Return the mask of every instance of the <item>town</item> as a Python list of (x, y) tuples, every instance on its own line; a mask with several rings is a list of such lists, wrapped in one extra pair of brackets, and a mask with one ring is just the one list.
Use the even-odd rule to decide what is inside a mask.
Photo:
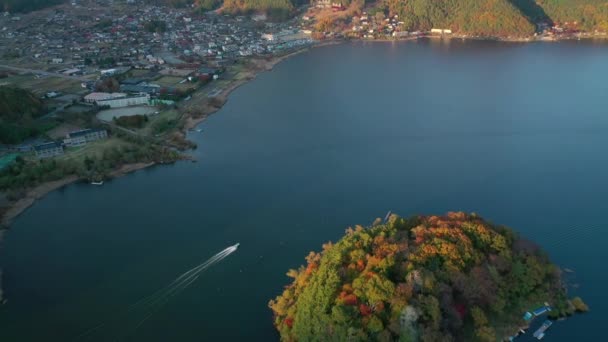
[[(70, 175), (93, 181), (108, 178), (114, 169), (135, 163), (146, 165), (169, 162), (189, 157), (180, 152), (197, 146), (186, 138), (204, 118), (221, 108), (230, 92), (287, 56), (320, 44), (348, 40), (413, 40), (422, 38), (441, 39), (464, 39), (489, 38), (444, 27), (410, 30), (400, 16), (361, 2), (352, 2), (348, 5), (328, 0), (318, 0), (294, 9), (290, 20), (275, 22), (262, 12), (252, 12), (246, 15), (225, 14), (219, 10), (205, 12), (193, 6), (181, 8), (140, 3), (135, 0), (74, 0), (69, 2), (25, 14), (5, 12), (0, 15), (0, 96), (36, 109), (25, 114), (22, 107), (15, 111), (12, 121), (0, 121), (0, 189), (7, 191), (13, 201), (22, 197), (25, 189)], [(520, 41), (566, 39), (606, 35), (602, 32), (588, 33), (578, 30), (576, 22), (554, 23), (539, 21), (534, 36), (501, 38)], [(42, 164), (41, 160), (53, 160), (50, 164)]]
[[(109, 0), (77, 1), (25, 14), (0, 14), (0, 86), (23, 88), (40, 98), (46, 107), (35, 121), (45, 128), (37, 135), (28, 136), (22, 141), (2, 141), (0, 169), (19, 157), (42, 159), (80, 153), (93, 141), (103, 152), (103, 140), (113, 140), (114, 131), (155, 142), (162, 142), (164, 133), (169, 133), (192, 116), (192, 112), (220, 106), (228, 88), (236, 81), (253, 77), (246, 62), (249, 58), (265, 60), (310, 46), (313, 42), (309, 32), (301, 29), (297, 19), (279, 24), (267, 22), (265, 16), (227, 16), (213, 12), (203, 13), (188, 8), (182, 9), (150, 5), (138, 5), (133, 0), (120, 3)], [(92, 137), (88, 132), (103, 132)], [(73, 143), (75, 135), (82, 138)]]

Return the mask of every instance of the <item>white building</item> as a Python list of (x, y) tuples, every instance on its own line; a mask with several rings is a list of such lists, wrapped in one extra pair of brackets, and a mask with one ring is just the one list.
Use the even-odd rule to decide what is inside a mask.
[(99, 101), (109, 100), (112, 99), (128, 97), (126, 93), (112, 93), (98, 92), (94, 92), (89, 94), (84, 97), (84, 101), (88, 103), (96, 103)]
[(126, 97), (104, 100), (100, 100), (96, 102), (98, 106), (108, 106), (111, 108), (117, 108), (130, 106), (141, 105), (148, 105), (150, 98), (149, 94), (144, 95), (140, 95), (131, 97)]
[(400, 31), (398, 32), (396, 31), (392, 33), (392, 36), (396, 38), (406, 37), (409, 36), (409, 32), (407, 31)]
[(431, 28), (431, 33), (438, 34), (452, 34), (452, 30), (450, 29), (439, 29), (433, 28), (432, 30)]

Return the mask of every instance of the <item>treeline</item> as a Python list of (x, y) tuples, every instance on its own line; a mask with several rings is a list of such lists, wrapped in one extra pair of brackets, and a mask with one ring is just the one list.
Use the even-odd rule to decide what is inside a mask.
[(149, 120), (147, 115), (136, 114), (138, 115), (125, 116), (119, 117), (113, 117), (113, 122), (120, 126), (127, 128), (143, 128)]
[(536, 245), (521, 238), (507, 228), (491, 225), (477, 216), (460, 213), (450, 213), (444, 216), (402, 218), (392, 215), (384, 225), (378, 219), (371, 228), (348, 228), (345, 236), (335, 244), (325, 244), (321, 253), (311, 252), (306, 258), (307, 264), (286, 274), (294, 280), (277, 298), (269, 303), (275, 318), (274, 322), (283, 341), (316, 341), (320, 336), (329, 341), (497, 341), (517, 332), (518, 328), (524, 324), (522, 314), (547, 302), (552, 305), (551, 315), (555, 317), (589, 309), (579, 298), (568, 302), (560, 277), (560, 271)]
[(45, 107), (41, 100), (30, 92), (22, 89), (4, 86), (0, 86), (0, 143), (9, 144), (15, 144), (41, 133), (41, 127), (35, 120), (45, 113)]
[(3, 11), (14, 12), (18, 12), (23, 13), (32, 11), (59, 4), (65, 2), (65, 0), (0, 0), (0, 4)]
[(17, 199), (24, 190), (49, 181), (58, 180), (72, 175), (91, 180), (102, 179), (107, 177), (111, 171), (123, 165), (140, 162), (171, 162), (179, 159), (179, 153), (165, 147), (140, 141), (140, 143), (107, 149), (100, 155), (89, 156), (82, 159), (68, 159), (26, 160), (20, 157), (13, 163), (0, 171), (0, 190), (13, 194), (13, 199)]

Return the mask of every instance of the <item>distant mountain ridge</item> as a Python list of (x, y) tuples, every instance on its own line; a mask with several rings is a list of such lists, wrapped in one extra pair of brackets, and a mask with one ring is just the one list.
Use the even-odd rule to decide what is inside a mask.
[[(536, 22), (556, 23), (576, 29), (587, 31), (608, 31), (608, 2), (603, 0), (435, 0), (383, 0), (372, 6), (388, 14), (398, 14), (410, 29), (428, 29), (432, 27), (449, 27), (453, 30), (472, 34), (495, 35), (528, 35), (534, 32)], [(228, 13), (239, 14), (264, 13), (275, 19), (285, 19), (294, 14), (295, 8), (309, 2), (305, 0), (146, 0), (151, 3), (182, 7), (193, 4), (203, 10), (222, 8)], [(3, 10), (13, 12), (28, 12), (65, 2), (65, 0), (0, 0)], [(348, 6), (353, 0), (336, 1)]]

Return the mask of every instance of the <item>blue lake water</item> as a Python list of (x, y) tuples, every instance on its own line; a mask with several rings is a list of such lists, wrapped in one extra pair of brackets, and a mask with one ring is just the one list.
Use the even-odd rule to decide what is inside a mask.
[[(435, 214), (459, 210), (477, 213), (494, 222), (508, 225), (541, 245), (560, 266), (575, 270), (570, 281), (581, 285), (573, 291), (583, 297), (593, 311), (553, 325), (544, 338), (549, 341), (591, 340), (599, 335), (608, 303), (603, 291), (608, 278), (601, 261), (607, 260), (608, 168), (608, 45), (590, 42), (567, 42), (551, 44), (509, 44), (492, 42), (424, 41), (403, 43), (355, 43), (319, 48), (293, 57), (235, 91), (224, 108), (201, 125), (203, 132), (191, 134), (200, 147), (193, 153), (200, 162), (150, 168), (97, 187), (78, 183), (52, 193), (19, 217), (3, 241), (0, 253), (7, 304), (0, 309), (0, 341), (80, 340), (87, 341), (146, 341), (277, 340), (267, 303), (289, 282), (285, 272), (302, 264), (308, 252), (340, 237), (348, 225), (367, 224), (391, 210), (402, 215)], [(133, 304), (167, 285), (180, 274), (239, 241), (240, 249), (204, 272), (191, 286), (148, 310)]]

